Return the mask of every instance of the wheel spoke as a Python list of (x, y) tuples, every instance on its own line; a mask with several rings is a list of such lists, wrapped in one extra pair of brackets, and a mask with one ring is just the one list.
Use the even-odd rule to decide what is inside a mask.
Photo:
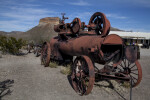
[(80, 81), (81, 93), (82, 95), (83, 93), (83, 86), (82, 81)]
[(131, 75), (130, 76), (136, 80), (139, 80)]
[(125, 67), (126, 68), (127, 67), (126, 64), (126, 59), (123, 60)]
[(133, 84), (132, 84), (134, 88), (136, 86), (141, 82), (142, 78), (142, 71), (141, 66), (138, 61), (136, 61), (133, 63), (132, 63), (126, 59), (125, 59), (123, 60), (122, 60), (121, 64), (120, 64), (117, 66), (120, 71), (123, 67), (123, 70), (122, 70), (124, 74), (129, 75), (131, 76)]
[(86, 85), (84, 80), (82, 80), (81, 84), (82, 82), (82, 94), (84, 94), (86, 90)]
[(130, 69), (131, 69), (137, 65), (135, 63), (134, 66), (131, 67)]
[(134, 70), (130, 70), (133, 71), (137, 71), (139, 69), (132, 69)]
[(128, 68), (131, 64), (128, 60)]
[[(133, 85), (135, 84), (135, 81), (133, 79), (131, 81), (134, 82), (132, 83)], [(134, 83), (134, 84), (133, 83)]]
[(132, 83), (132, 87), (134, 87), (137, 82), (137, 79), (136, 82), (133, 80), (136, 79), (136, 78), (131, 75), (130, 75)]
[(96, 21), (97, 19), (97, 25), (98, 23), (98, 15), (97, 17)]
[(118, 69), (123, 70), (121, 68), (117, 67)]
[(139, 75), (137, 73), (131, 72), (132, 74)]
[(123, 68), (124, 68), (121, 62), (120, 66)]

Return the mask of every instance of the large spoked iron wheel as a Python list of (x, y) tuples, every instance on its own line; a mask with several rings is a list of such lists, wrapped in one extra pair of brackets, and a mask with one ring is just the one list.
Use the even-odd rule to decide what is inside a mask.
[(92, 62), (89, 57), (85, 56), (80, 56), (82, 57), (77, 57), (74, 62), (73, 65), (71, 79), (72, 85), (74, 90), (78, 93), (80, 94), (78, 95), (87, 95), (92, 91), (95, 80), (95, 76), (93, 63)]
[(42, 64), (46, 67), (48, 67), (50, 62), (50, 52), (51, 54), (50, 49), (50, 45), (47, 41), (43, 46), (41, 52), (41, 64)]
[(137, 59), (134, 63), (130, 63), (127, 59), (125, 59), (116, 67), (119, 68), (122, 73), (130, 76), (132, 83), (132, 87), (135, 87), (141, 82), (142, 78), (142, 71), (140, 63), (139, 63)]
[(81, 27), (81, 22), (79, 18), (75, 18), (72, 22), (71, 30), (73, 34), (79, 34), (79, 31)]
[[(90, 19), (89, 24), (90, 25), (96, 25), (96, 27), (94, 29), (95, 31), (97, 35), (100, 35), (105, 36), (109, 34), (110, 28), (110, 23), (108, 19), (106, 18), (105, 14), (104, 14), (100, 12), (97, 12), (93, 14)], [(90, 31), (93, 30), (92, 28), (87, 29)]]

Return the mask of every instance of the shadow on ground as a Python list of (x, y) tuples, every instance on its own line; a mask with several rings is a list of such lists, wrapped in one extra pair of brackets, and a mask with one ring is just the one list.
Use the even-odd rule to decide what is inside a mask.
[[(105, 88), (110, 88), (111, 89), (120, 96), (123, 100), (128, 100), (120, 93), (118, 92), (120, 91), (117, 91), (111, 81), (107, 80), (103, 80), (101, 81), (105, 81), (110, 85), (104, 85), (98, 84), (96, 81), (94, 85), (100, 88), (104, 87)], [(68, 75), (67, 78), (72, 88), (74, 89), (71, 81), (71, 75)]]
[(103, 87), (112, 89), (112, 90), (120, 96), (123, 100), (128, 100), (120, 93), (118, 92), (120, 91), (117, 91), (111, 81), (107, 80), (103, 80), (107, 82), (108, 82), (109, 85), (103, 85), (96, 83), (93, 85), (100, 87), (100, 88)]
[(14, 82), (14, 80), (7, 79), (7, 80), (0, 82), (0, 100), (1, 100), (4, 96), (9, 95), (12, 93), (12, 90), (10, 90), (10, 87), (12, 87)]

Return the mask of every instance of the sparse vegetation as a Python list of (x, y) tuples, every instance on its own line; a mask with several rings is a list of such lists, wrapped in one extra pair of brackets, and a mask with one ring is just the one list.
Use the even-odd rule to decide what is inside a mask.
[(0, 51), (2, 51), (4, 53), (8, 53), (16, 55), (20, 52), (19, 51), (22, 47), (22, 46), (26, 45), (26, 41), (22, 40), (23, 39), (19, 39), (17, 40), (16, 38), (12, 37), (0, 36)]
[(123, 81), (122, 86), (126, 88), (130, 88), (130, 82), (124, 82)]
[(120, 93), (120, 94), (124, 94), (123, 93), (128, 91), (128, 87), (126, 87), (124, 86), (128, 84), (125, 83), (125, 85), (121, 83), (114, 80), (102, 80), (104, 81), (100, 81), (96, 83), (95, 82), (95, 86), (98, 86), (99, 87), (108, 93), (113, 93), (111, 92), (116, 91)]
[(49, 67), (53, 68), (57, 68), (58, 66), (59, 65), (55, 62), (50, 62), (49, 65)]
[(61, 66), (61, 70), (60, 71), (62, 74), (69, 75), (71, 74), (71, 64), (66, 65), (68, 66)]

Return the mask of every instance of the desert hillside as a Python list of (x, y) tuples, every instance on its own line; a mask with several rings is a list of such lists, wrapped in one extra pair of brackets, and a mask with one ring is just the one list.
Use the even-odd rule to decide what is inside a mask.
[(42, 41), (47, 41), (54, 36), (58, 35), (57, 34), (54, 30), (53, 27), (54, 29), (54, 25), (59, 24), (59, 20), (61, 20), (57, 17), (48, 17), (40, 19), (39, 24), (31, 29), (25, 32), (21, 32), (17, 31), (8, 32), (0, 31), (0, 35), (3, 35), (10, 36), (18, 38), (22, 38), (29, 41), (35, 41), (33, 42), (38, 43)]
[(47, 18), (40, 19), (39, 23), (40, 24), (36, 26), (24, 33), (28, 38), (28, 40), (32, 40), (36, 42), (45, 41), (47, 41), (51, 38), (57, 35), (57, 34), (54, 30), (54, 25), (59, 24), (59, 18), (57, 17), (45, 17)]

